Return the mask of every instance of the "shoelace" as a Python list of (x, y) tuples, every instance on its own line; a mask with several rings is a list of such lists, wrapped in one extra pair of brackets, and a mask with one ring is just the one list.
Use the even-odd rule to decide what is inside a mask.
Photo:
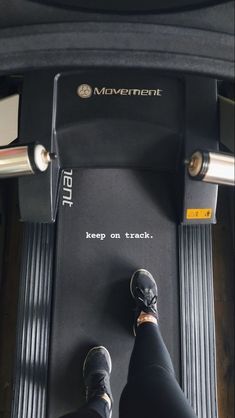
[(148, 308), (152, 308), (157, 302), (157, 296), (155, 295), (149, 299), (151, 293), (147, 294), (142, 289), (137, 287), (136, 289), (142, 296), (144, 298), (141, 298), (141, 296), (138, 296), (138, 299)]
[(107, 388), (105, 382), (105, 376), (102, 377), (96, 381), (94, 385), (92, 383), (92, 389), (91, 393), (88, 393), (88, 387), (86, 390), (86, 397), (92, 397), (96, 395), (98, 391), (98, 393), (103, 393), (107, 392)]

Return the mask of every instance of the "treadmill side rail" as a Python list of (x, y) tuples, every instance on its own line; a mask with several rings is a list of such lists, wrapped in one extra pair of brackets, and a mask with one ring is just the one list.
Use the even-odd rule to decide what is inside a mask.
[(12, 418), (24, 418), (28, 417), (39, 418), (44, 418), (46, 415), (46, 408), (47, 376), (49, 349), (50, 324), (51, 320), (52, 276), (54, 245), (54, 225), (32, 224), (25, 224), (22, 260), (19, 296), (15, 370), (13, 396), (11, 415)]
[(181, 299), (180, 305), (181, 327), (181, 349), (182, 371), (182, 387), (187, 397), (199, 418), (218, 418), (218, 413), (217, 404), (216, 359), (215, 322), (214, 313), (213, 273), (212, 256), (212, 248), (211, 225), (197, 225), (187, 226), (179, 226), (180, 295)]

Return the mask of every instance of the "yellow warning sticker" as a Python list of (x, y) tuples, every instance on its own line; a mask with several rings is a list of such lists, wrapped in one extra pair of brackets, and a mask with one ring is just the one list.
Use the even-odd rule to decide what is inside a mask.
[(187, 209), (186, 214), (186, 218), (190, 220), (191, 219), (211, 219), (212, 215), (212, 209), (210, 208), (202, 208), (204, 209), (198, 208), (194, 208), (196, 209)]

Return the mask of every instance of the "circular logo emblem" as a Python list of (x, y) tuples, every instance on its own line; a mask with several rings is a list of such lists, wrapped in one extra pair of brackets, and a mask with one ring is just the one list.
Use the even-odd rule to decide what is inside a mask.
[(87, 84), (81, 84), (77, 89), (77, 93), (79, 97), (84, 99), (86, 98), (90, 98), (92, 96), (93, 90), (91, 86)]

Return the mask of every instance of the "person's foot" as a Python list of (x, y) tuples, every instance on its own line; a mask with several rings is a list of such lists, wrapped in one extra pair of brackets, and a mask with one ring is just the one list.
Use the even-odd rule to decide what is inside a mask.
[(149, 322), (158, 323), (158, 314), (157, 303), (158, 291), (156, 283), (153, 277), (150, 272), (144, 269), (139, 269), (133, 273), (130, 283), (130, 288), (131, 294), (134, 299), (136, 303), (136, 313), (134, 325), (133, 329), (136, 336), (136, 327), (145, 322)]
[(89, 401), (95, 397), (100, 397), (105, 400), (108, 404), (110, 410), (111, 412), (113, 400), (112, 395), (110, 384), (110, 376), (112, 369), (112, 363), (110, 355), (108, 351), (105, 347), (99, 346), (91, 349), (88, 353), (85, 359), (83, 367), (83, 373), (84, 381), (86, 389), (86, 400)]

